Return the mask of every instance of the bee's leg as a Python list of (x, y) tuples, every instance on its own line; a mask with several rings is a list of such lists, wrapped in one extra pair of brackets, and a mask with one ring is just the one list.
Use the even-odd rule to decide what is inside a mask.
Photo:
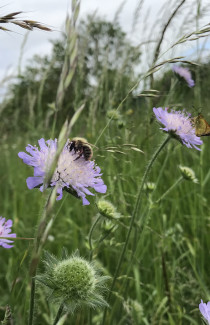
[(82, 156), (83, 152), (80, 152), (79, 156), (75, 159), (73, 160), (76, 161), (77, 160)]
[(74, 147), (74, 143), (72, 141), (69, 146), (69, 151), (72, 151), (74, 149), (76, 153), (76, 149)]
[(73, 142), (69, 142), (67, 146), (67, 149), (68, 147), (69, 151), (72, 151), (73, 147), (74, 149)]

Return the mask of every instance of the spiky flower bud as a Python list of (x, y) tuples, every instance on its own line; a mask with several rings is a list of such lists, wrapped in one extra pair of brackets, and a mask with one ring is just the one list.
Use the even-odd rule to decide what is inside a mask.
[(191, 181), (195, 183), (198, 183), (198, 179), (195, 177), (195, 173), (194, 172), (191, 168), (185, 166), (181, 166), (180, 164), (179, 168), (182, 175), (184, 179)]
[(97, 204), (100, 214), (109, 219), (115, 219), (120, 217), (119, 213), (116, 210), (115, 206), (110, 202), (106, 200), (100, 199)]
[(104, 284), (109, 277), (100, 275), (98, 268), (94, 264), (87, 261), (76, 253), (68, 257), (64, 250), (65, 256), (60, 260), (46, 252), (45, 255), (45, 261), (46, 272), (42, 275), (37, 276), (36, 279), (46, 286), (50, 291), (48, 297), (57, 303), (64, 304), (65, 308), (72, 312), (79, 308), (86, 306), (92, 308), (107, 306), (107, 302), (103, 299), (102, 292), (104, 288)]
[(53, 280), (57, 288), (56, 293), (57, 297), (61, 297), (61, 298), (65, 296), (68, 300), (83, 300), (87, 298), (88, 294), (92, 292), (95, 288), (96, 283), (95, 272), (94, 268), (86, 261), (80, 257), (74, 257), (63, 261), (57, 264), (53, 271)]

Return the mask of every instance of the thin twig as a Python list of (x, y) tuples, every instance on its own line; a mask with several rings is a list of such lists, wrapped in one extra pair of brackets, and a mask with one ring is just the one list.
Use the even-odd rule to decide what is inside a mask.
[[(180, 7), (184, 4), (185, 0), (182, 0), (180, 4), (178, 5), (169, 18), (162, 31), (161, 36), (155, 50), (154, 55), (152, 66), (155, 66), (157, 60), (160, 52), (160, 48), (166, 31), (169, 25), (176, 14)], [(151, 74), (150, 79), (150, 88), (153, 88), (153, 74)]]

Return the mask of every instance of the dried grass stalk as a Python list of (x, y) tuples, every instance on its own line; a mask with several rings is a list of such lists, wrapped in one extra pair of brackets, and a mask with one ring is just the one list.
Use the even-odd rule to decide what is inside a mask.
[(72, 12), (71, 19), (67, 14), (66, 23), (66, 36), (67, 38), (66, 43), (65, 56), (57, 91), (55, 104), (56, 110), (59, 110), (62, 106), (63, 101), (65, 96), (65, 94), (73, 79), (76, 70), (78, 55), (78, 38), (76, 26), (77, 21), (80, 9), (80, 0), (72, 0)]
[[(35, 28), (46, 31), (52, 31), (52, 30), (41, 23), (33, 20), (28, 20), (18, 19), (15, 17), (23, 13), (22, 11), (17, 11), (19, 12), (14, 12), (1, 17), (0, 15), (0, 24), (8, 24), (10, 23), (18, 26), (24, 29), (31, 30), (31, 31)], [(0, 26), (0, 30), (7, 31), (11, 31), (10, 29)]]

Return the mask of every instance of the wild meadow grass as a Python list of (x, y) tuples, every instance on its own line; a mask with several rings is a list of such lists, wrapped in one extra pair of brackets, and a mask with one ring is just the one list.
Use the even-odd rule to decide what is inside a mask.
[[(139, 67), (142, 49), (132, 46), (116, 21), (112, 24), (91, 15), (83, 25), (82, 36), (77, 29), (80, 1), (72, 1), (72, 12), (66, 23), (66, 46), (64, 50), (62, 41), (55, 42), (52, 57), (34, 59), (23, 75), (18, 75), (18, 83), (11, 85), (9, 95), (0, 105), (1, 119), (0, 124), (2, 129), (0, 171), (1, 186), (0, 215), (13, 221), (12, 231), (23, 239), (14, 239), (14, 247), (8, 250), (1, 247), (0, 298), (0, 319), (4, 320), (6, 305), (10, 306), (12, 316), (2, 324), (32, 325), (69, 324), (93, 325), (168, 324), (172, 325), (201, 324), (201, 315), (198, 308), (201, 298), (205, 302), (210, 300), (209, 256), (210, 236), (209, 184), (210, 180), (209, 163), (210, 152), (209, 137), (202, 137), (201, 151), (182, 145), (180, 139), (171, 138), (155, 159), (150, 160), (168, 135), (162, 132), (153, 112), (152, 107), (168, 107), (189, 112), (194, 116), (198, 116), (199, 107), (204, 107), (202, 113), (208, 121), (208, 110), (205, 106), (209, 97), (201, 83), (208, 85), (209, 76), (199, 77), (204, 73), (199, 57), (193, 62), (187, 58), (172, 56), (165, 60), (161, 58), (161, 44), (166, 32), (163, 28), (156, 46), (150, 49), (153, 56), (151, 67), (148, 71), (139, 74), (132, 72)], [(102, 178), (107, 187), (106, 194), (94, 192), (95, 196), (87, 195), (90, 205), (82, 205), (82, 201), (64, 190), (62, 200), (55, 202), (56, 188), (47, 188), (43, 193), (37, 188), (29, 190), (26, 184), (27, 177), (33, 176), (33, 167), (24, 164), (18, 155), (29, 144), (38, 146), (38, 139), (60, 139), (59, 149), (61, 153), (66, 140), (77, 136), (85, 137), (92, 146), (95, 161), (103, 173)], [(87, 273), (74, 273), (73, 269), (67, 274), (54, 265), (72, 256), (81, 256), (89, 264)], [(184, 80), (174, 75), (169, 63), (187, 62), (195, 80), (195, 88), (189, 88)], [(77, 286), (71, 297), (68, 309), (58, 287), (60, 279), (58, 273), (63, 280), (73, 275)], [(209, 34), (208, 27), (199, 29), (191, 25), (191, 32), (183, 33), (173, 42), (174, 46)], [(195, 172), (198, 183), (185, 179), (180, 172), (179, 165), (189, 167)], [(169, 69), (162, 77), (156, 78), (156, 70), (165, 66)], [(176, 5), (165, 26), (166, 30), (179, 9)], [(95, 279), (98, 285), (104, 281), (105, 285), (99, 289), (93, 285), (97, 269), (101, 270)], [(103, 204), (101, 200), (109, 201), (109, 206), (103, 210)], [(49, 294), (49, 287), (53, 278), (53, 289)], [(46, 220), (42, 229), (40, 220)], [(68, 282), (67, 288), (71, 287), (72, 282)], [(199, 10), (195, 18), (199, 20)], [(40, 241), (35, 237), (40, 233)]]

